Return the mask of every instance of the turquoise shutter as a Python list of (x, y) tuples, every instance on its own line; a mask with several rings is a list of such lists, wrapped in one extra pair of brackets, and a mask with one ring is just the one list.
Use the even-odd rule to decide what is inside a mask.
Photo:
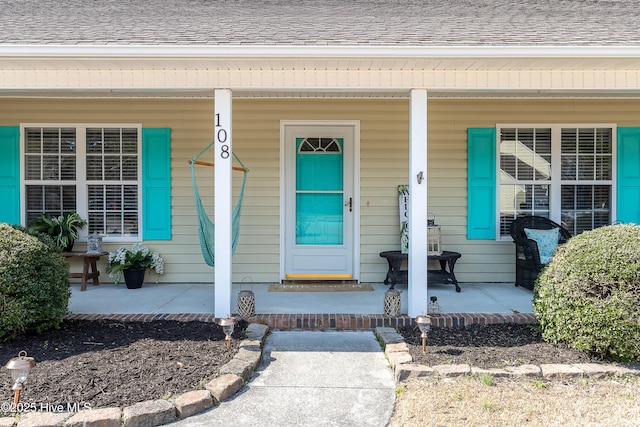
[(467, 239), (496, 239), (495, 229), (496, 219), (496, 134), (495, 128), (468, 128), (468, 192)]
[(171, 186), (170, 163), (170, 128), (142, 128), (142, 196), (143, 240), (171, 240), (172, 223), (171, 218)]
[(20, 161), (19, 157), (20, 149), (20, 131), (19, 127), (8, 126), (0, 128), (0, 201), (0, 222), (4, 222), (12, 224), (20, 224), (20, 178), (19, 167)]
[(640, 224), (640, 128), (618, 128), (617, 139), (617, 211), (616, 220), (626, 223)]

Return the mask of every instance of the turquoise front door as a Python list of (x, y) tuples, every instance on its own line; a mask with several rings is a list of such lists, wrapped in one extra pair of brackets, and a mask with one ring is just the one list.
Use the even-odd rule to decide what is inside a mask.
[(329, 125), (292, 125), (285, 128), (286, 163), (285, 168), (285, 252), (284, 279), (290, 280), (311, 279), (353, 279), (354, 221), (353, 157), (354, 147), (353, 127)]

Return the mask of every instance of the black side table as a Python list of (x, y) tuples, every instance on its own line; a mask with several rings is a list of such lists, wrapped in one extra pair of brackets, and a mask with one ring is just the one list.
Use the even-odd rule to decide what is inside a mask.
[[(460, 253), (451, 251), (444, 251), (439, 255), (429, 255), (427, 260), (437, 260), (440, 264), (440, 270), (428, 270), (428, 280), (437, 280), (448, 283), (452, 283), (455, 287), (457, 292), (461, 291), (454, 273), (455, 263), (462, 256)], [(401, 277), (406, 276), (407, 270), (401, 270), (402, 261), (408, 261), (408, 254), (397, 251), (385, 251), (378, 254), (388, 261), (388, 269), (384, 284), (392, 283), (390, 289), (394, 289), (395, 285)]]

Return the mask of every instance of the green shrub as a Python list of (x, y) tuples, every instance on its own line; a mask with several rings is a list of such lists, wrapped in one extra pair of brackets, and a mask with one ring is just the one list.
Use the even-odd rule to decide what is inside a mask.
[(556, 343), (563, 342), (576, 349), (597, 354), (611, 360), (636, 361), (640, 359), (640, 225), (613, 225), (592, 230), (574, 237), (558, 248), (551, 262), (540, 275), (534, 289), (533, 309), (541, 325), (543, 339)]
[(55, 242), (51, 236), (45, 233), (32, 229), (18, 225), (12, 223), (11, 227), (22, 232), (30, 235), (35, 237), (43, 243), (49, 246), (55, 251), (62, 253), (62, 250), (57, 246)]
[(5, 223), (0, 223), (0, 342), (28, 330), (34, 329), (38, 332), (58, 326), (67, 312), (68, 302), (71, 294), (68, 281), (69, 267), (48, 237), (40, 235), (35, 236), (21, 230), (21, 227), (13, 227)]

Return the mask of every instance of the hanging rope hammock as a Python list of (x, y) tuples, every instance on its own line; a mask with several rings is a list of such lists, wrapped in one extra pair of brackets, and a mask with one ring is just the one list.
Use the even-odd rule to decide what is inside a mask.
[[(202, 254), (205, 261), (208, 265), (214, 267), (215, 263), (214, 235), (215, 225), (208, 215), (202, 203), (196, 180), (194, 165), (202, 165), (214, 167), (214, 163), (197, 160), (201, 156), (214, 145), (215, 140), (189, 161), (191, 171), (198, 225), (198, 233)], [(243, 171), (243, 178), (238, 201), (232, 213), (232, 255), (235, 251), (239, 235), (240, 215), (244, 194), (246, 179), (249, 171), (233, 152), (234, 157), (242, 167), (232, 167), (233, 170)]]

